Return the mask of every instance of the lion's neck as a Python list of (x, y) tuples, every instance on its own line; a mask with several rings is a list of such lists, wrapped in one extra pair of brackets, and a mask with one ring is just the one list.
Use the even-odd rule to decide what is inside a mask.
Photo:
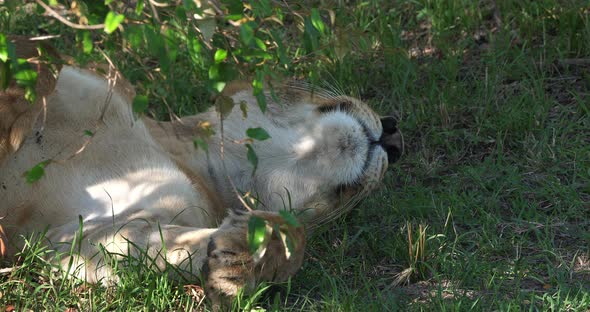
[(177, 166), (192, 182), (195, 188), (198, 188), (201, 194), (205, 195), (212, 206), (217, 208), (209, 214), (217, 214), (215, 217), (219, 222), (224, 216), (223, 212), (228, 203), (224, 198), (223, 194), (219, 193), (216, 185), (218, 184), (213, 173), (209, 169), (208, 157), (206, 152), (195, 147), (194, 141), (197, 137), (194, 127), (198, 122), (198, 118), (194, 116), (185, 117), (179, 122), (158, 122), (149, 118), (144, 118), (143, 121), (151, 135), (156, 141), (170, 156)]
[[(195, 127), (201, 120), (215, 120), (215, 115), (205, 113), (199, 116), (182, 117), (181, 121), (169, 122), (157, 122), (146, 118), (144, 122), (154, 138), (177, 163), (178, 167), (197, 184), (208, 189), (215, 203), (223, 206), (217, 211), (224, 211), (228, 207), (232, 207), (240, 204), (233, 188), (232, 184), (240, 191), (250, 191), (252, 195), (257, 197), (266, 207), (261, 209), (275, 210), (285, 208), (299, 208), (309, 199), (301, 194), (314, 194), (321, 186), (313, 179), (294, 179), (293, 176), (304, 177), (314, 177), (313, 173), (301, 172), (301, 168), (289, 154), (290, 139), (288, 134), (278, 135), (286, 130), (280, 128), (266, 129), (273, 134), (274, 145), (254, 146), (259, 162), (255, 175), (252, 175), (253, 166), (246, 158), (247, 151), (244, 144), (234, 142), (239, 141), (240, 137), (234, 137), (229, 133), (245, 133), (246, 128), (242, 129), (241, 122), (226, 123), (226, 131), (223, 158), (220, 147), (218, 135), (214, 135), (205, 140), (208, 145), (208, 150), (204, 151), (202, 146), (195, 147), (194, 140), (198, 138), (202, 139)], [(230, 176), (232, 183), (227, 182)], [(285, 207), (291, 203), (292, 207)], [(217, 127), (211, 125), (218, 131)]]

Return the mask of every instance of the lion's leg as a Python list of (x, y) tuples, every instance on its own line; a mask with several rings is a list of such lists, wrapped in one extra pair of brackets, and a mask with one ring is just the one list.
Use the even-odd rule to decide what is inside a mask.
[[(172, 225), (159, 225), (149, 223), (145, 220), (135, 220), (122, 224), (97, 224), (97, 222), (88, 222), (82, 225), (83, 233), (81, 241), (76, 233), (80, 225), (71, 224), (53, 229), (47, 237), (53, 241), (68, 241), (74, 244), (56, 244), (59, 250), (67, 255), (58, 260), (64, 271), (74, 276), (92, 283), (99, 282), (108, 283), (116, 281), (113, 265), (104, 260), (108, 258), (120, 260), (130, 256), (148, 261), (162, 270), (169, 264), (179, 268), (174, 272), (185, 272), (203, 276), (206, 284), (206, 294), (216, 303), (233, 298), (242, 288), (246, 291), (251, 290), (257, 283), (265, 281), (284, 281), (294, 274), (302, 264), (305, 240), (303, 227), (289, 227), (279, 214), (259, 211), (252, 212), (231, 212), (218, 229), (201, 229)], [(247, 240), (248, 222), (253, 214), (276, 225), (288, 230), (293, 240), (293, 249), (287, 252), (278, 234), (273, 233), (263, 256), (255, 261), (250, 253)]]
[(119, 223), (104, 225), (97, 222), (87, 222), (81, 226), (83, 234), (81, 240), (79, 234), (80, 224), (68, 224), (51, 230), (47, 236), (54, 246), (58, 254), (55, 260), (59, 263), (65, 274), (93, 283), (99, 282), (105, 284), (116, 282), (117, 278), (115, 271), (117, 263), (122, 263), (129, 256), (138, 259), (155, 266), (154, 269), (164, 270), (167, 265), (172, 265), (179, 269), (175, 271), (185, 273), (188, 278), (193, 274), (198, 275), (207, 257), (207, 247), (211, 236), (218, 229), (203, 229), (173, 225), (158, 225), (145, 220), (137, 219), (123, 224)]

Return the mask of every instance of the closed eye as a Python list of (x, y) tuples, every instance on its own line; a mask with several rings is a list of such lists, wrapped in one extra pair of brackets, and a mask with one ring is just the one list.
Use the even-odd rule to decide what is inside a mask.
[(326, 105), (318, 107), (317, 110), (321, 113), (327, 113), (336, 111), (351, 112), (353, 109), (353, 104), (349, 101), (344, 101), (334, 105)]

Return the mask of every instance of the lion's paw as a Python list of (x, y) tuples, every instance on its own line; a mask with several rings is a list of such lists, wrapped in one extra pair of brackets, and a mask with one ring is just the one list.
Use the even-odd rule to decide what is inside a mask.
[[(255, 288), (256, 284), (263, 281), (274, 282), (285, 281), (299, 269), (302, 263), (305, 243), (305, 237), (303, 227), (291, 226), (277, 213), (258, 211), (247, 212), (239, 211), (230, 214), (223, 222), (219, 229), (212, 235), (208, 245), (207, 257), (202, 270), (205, 277), (207, 295), (216, 305), (236, 296), (242, 288), (247, 293)], [(287, 230), (292, 240), (292, 247), (289, 251), (285, 250), (285, 245), (278, 233), (273, 232), (263, 255), (258, 260), (250, 253), (247, 240), (248, 222), (252, 216), (262, 218), (270, 224), (278, 225)]]

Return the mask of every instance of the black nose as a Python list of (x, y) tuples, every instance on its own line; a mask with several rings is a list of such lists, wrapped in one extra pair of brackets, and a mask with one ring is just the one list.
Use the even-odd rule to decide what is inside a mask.
[(401, 156), (403, 152), (403, 140), (402, 136), (397, 127), (397, 119), (391, 116), (381, 117), (381, 121), (383, 130), (379, 143), (384, 149), (387, 153), (388, 157), (388, 162), (391, 164), (397, 161)]
[(398, 131), (397, 126), (397, 119), (393, 117), (389, 116), (387, 116), (381, 118), (382, 128), (383, 126), (383, 132), (388, 134), (392, 134)]

